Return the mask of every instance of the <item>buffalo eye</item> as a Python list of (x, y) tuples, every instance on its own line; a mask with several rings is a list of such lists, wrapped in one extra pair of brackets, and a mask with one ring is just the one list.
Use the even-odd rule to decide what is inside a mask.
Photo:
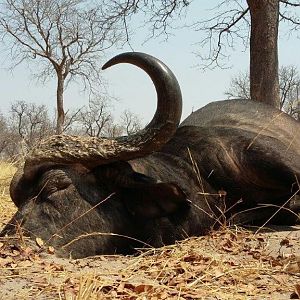
[(63, 170), (54, 170), (46, 173), (42, 176), (42, 179), (39, 185), (39, 189), (37, 192), (41, 194), (43, 199), (44, 198), (48, 197), (52, 194), (58, 191), (59, 191), (63, 190), (67, 188), (71, 185), (72, 181)]

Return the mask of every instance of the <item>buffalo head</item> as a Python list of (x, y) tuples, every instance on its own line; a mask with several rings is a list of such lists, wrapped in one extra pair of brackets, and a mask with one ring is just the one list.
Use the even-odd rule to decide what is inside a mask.
[[(19, 210), (1, 234), (13, 233), (17, 226), (21, 226), (25, 233), (33, 237), (39, 237), (58, 248), (61, 253), (69, 253), (75, 257), (105, 253), (132, 251), (133, 246), (141, 246), (145, 244), (158, 245), (151, 225), (145, 224), (144, 219), (154, 220), (159, 217), (176, 213), (187, 206), (188, 201), (183, 192), (176, 183), (164, 183), (134, 170), (126, 161), (146, 156), (161, 148), (173, 135), (179, 124), (182, 106), (180, 89), (176, 78), (166, 65), (152, 56), (140, 53), (124, 53), (113, 58), (104, 65), (103, 70), (118, 63), (128, 63), (133, 64), (144, 70), (153, 81), (157, 94), (157, 110), (152, 120), (144, 129), (132, 136), (113, 139), (80, 137), (61, 135), (53, 136), (43, 141), (27, 157), (23, 168), (19, 169), (12, 181), (10, 189), (12, 199)], [(145, 226), (149, 228), (149, 237), (144, 238)]]
[(56, 247), (60, 255), (70, 255), (74, 257), (113, 253), (130, 253), (135, 247), (148, 246), (158, 247), (192, 235), (206, 234), (214, 225), (220, 225), (224, 218), (235, 223), (265, 224), (269, 221), (293, 224), (298, 216), (292, 211), (299, 206), (300, 149), (300, 123), (284, 113), (269, 106), (251, 101), (233, 100), (213, 103), (193, 113), (178, 127), (181, 114), (181, 93), (177, 80), (168, 67), (154, 57), (140, 53), (125, 53), (111, 59), (103, 68), (109, 67), (118, 63), (131, 63), (141, 68), (151, 77), (157, 92), (157, 110), (152, 120), (143, 130), (132, 136), (113, 139), (78, 137), (62, 135), (50, 137), (39, 144), (27, 157), (23, 168), (19, 169), (12, 181), (10, 189), (12, 199), (19, 209), (1, 234), (14, 234), (19, 227), (31, 237), (40, 237), (47, 243)]

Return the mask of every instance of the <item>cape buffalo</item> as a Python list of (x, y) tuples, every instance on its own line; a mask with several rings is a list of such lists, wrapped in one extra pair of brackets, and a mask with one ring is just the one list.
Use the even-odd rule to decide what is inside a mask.
[(18, 211), (2, 231), (2, 235), (16, 233), (16, 227), (32, 237), (39, 237), (49, 244), (57, 248), (59, 255), (69, 255), (76, 258), (100, 254), (121, 253), (131, 253), (135, 247), (159, 247), (193, 235), (202, 235), (225, 222), (236, 224), (263, 224), (267, 222), (294, 224), (298, 216), (293, 211), (297, 205), (293, 204), (299, 196), (300, 164), (300, 123), (284, 113), (270, 106), (247, 100), (231, 100), (212, 103), (193, 113), (179, 125), (181, 114), (181, 94), (179, 84), (170, 69), (159, 60), (146, 54), (133, 52), (118, 55), (107, 62), (102, 69), (121, 63), (129, 63), (140, 67), (151, 77), (157, 92), (157, 110), (152, 120), (145, 128), (134, 135), (112, 139), (61, 135), (53, 136), (43, 141), (27, 156), (24, 166), (18, 170), (11, 183), (10, 192)]

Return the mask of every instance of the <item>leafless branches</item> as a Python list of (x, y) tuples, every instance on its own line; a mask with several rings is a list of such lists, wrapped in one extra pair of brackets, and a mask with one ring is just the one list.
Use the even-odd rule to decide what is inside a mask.
[(142, 128), (141, 124), (141, 120), (134, 114), (130, 111), (129, 110), (125, 110), (122, 115), (121, 118), (122, 121), (121, 124), (126, 135), (131, 135), (135, 133), (141, 129)]
[[(291, 65), (289, 66), (282, 66), (279, 70), (279, 78), (280, 100), (280, 109), (284, 111), (289, 114), (297, 120), (300, 120), (300, 77), (299, 72), (295, 66)], [(229, 89), (224, 93), (230, 98), (250, 99), (250, 89), (249, 72), (241, 72), (236, 76), (232, 78)]]
[(141, 127), (141, 122), (139, 118), (135, 114), (128, 110), (124, 111), (120, 118), (121, 120), (118, 122), (115, 121), (110, 111), (111, 107), (108, 100), (100, 97), (95, 98), (90, 100), (89, 105), (82, 108), (79, 113), (77, 120), (77, 127), (81, 127), (81, 134), (90, 136), (103, 137), (114, 137), (122, 135), (130, 135), (138, 131)]
[(246, 50), (249, 42), (249, 28), (250, 24), (249, 17), (249, 9), (246, 3), (238, 0), (232, 0), (228, 1), (222, 1), (218, 6), (211, 9), (212, 17), (202, 21), (197, 22), (191, 26), (197, 31), (202, 31), (205, 33), (203, 39), (197, 43), (200, 48), (204, 48), (206, 55), (199, 52), (196, 53), (204, 63), (200, 66), (204, 68), (222, 67), (226, 66), (223, 62), (228, 56), (227, 52), (229, 48), (234, 49), (235, 45), (241, 43)]
[(280, 108), (295, 118), (295, 119), (300, 120), (300, 76), (298, 71), (295, 66), (287, 66), (285, 67), (281, 67), (279, 72), (280, 76), (279, 75), (280, 83)]
[[(246, 1), (236, 0), (232, 0), (228, 1), (222, 1), (215, 7), (210, 10), (212, 16), (204, 20), (195, 23), (191, 26), (197, 31), (201, 31), (205, 33), (205, 37), (197, 43), (201, 49), (205, 49), (205, 55), (199, 52), (195, 53), (200, 57), (203, 62), (201, 67), (205, 68), (222, 67), (227, 66), (226, 61), (229, 57), (228, 50), (233, 50), (238, 45), (242, 45), (246, 49), (249, 44), (250, 31), (249, 8)], [(285, 21), (290, 23), (292, 31), (299, 29), (300, 22), (299, 15), (300, 1), (288, 1), (280, 0), (281, 5), (279, 14), (280, 16), (280, 21)]]
[(1, 134), (0, 141), (0, 158), (6, 149), (8, 145), (8, 139), (2, 137), (7, 137), (8, 135), (8, 126), (7, 122), (5, 118), (1, 113), (0, 116), (0, 130)]
[(17, 101), (11, 105), (10, 123), (10, 127), (11, 131), (17, 133), (19, 137), (25, 144), (28, 149), (30, 149), (39, 141), (45, 137), (53, 133), (53, 129), (46, 107), (43, 105), (37, 105), (33, 103), (28, 104), (23, 101)]
[(99, 137), (104, 135), (104, 131), (108, 125), (108, 124), (112, 123), (112, 116), (108, 110), (108, 102), (100, 98), (91, 99), (87, 107), (83, 107), (80, 112), (78, 121), (80, 122), (81, 127), (84, 132), (84, 134), (90, 136), (95, 137)]
[(299, 1), (295, 1), (295, 2), (290, 1), (280, 0), (280, 2), (286, 6), (288, 6), (299, 7), (300, 5)]
[(300, 18), (299, 14), (300, 10), (300, 1), (288, 1), (280, 0), (281, 4), (281, 7), (279, 15), (280, 15), (280, 21), (287, 22), (288, 22), (292, 31), (298, 30), (300, 27)]
[(8, 114), (4, 115), (0, 114), (0, 157), (11, 157), (20, 154), (24, 155), (42, 139), (54, 133), (54, 128), (49, 116), (47, 109), (44, 105), (37, 105), (33, 103), (27, 103), (23, 101), (17, 101), (12, 103)]
[(230, 99), (245, 99), (249, 100), (251, 99), (250, 94), (250, 84), (249, 73), (247, 72), (240, 72), (239, 74), (231, 79), (229, 90), (225, 91), (225, 95)]
[(188, 6), (194, 0), (107, 0), (105, 2), (105, 6), (109, 7), (110, 12), (116, 17), (122, 16), (125, 28), (128, 34), (127, 24), (131, 17), (137, 13), (142, 13), (144, 17), (145, 24), (148, 24), (150, 29), (150, 36), (149, 38), (163, 34), (168, 36), (169, 32), (169, 28), (173, 26), (173, 22), (185, 15)]
[(26, 0), (6, 0), (2, 5), (2, 11), (0, 15), (0, 22), (2, 29), (2, 35), (3, 39), (9, 46), (13, 46), (12, 53), (15, 64), (21, 63), (24, 59), (37, 59), (41, 58), (49, 61), (51, 65), (47, 69), (43, 68), (45, 76), (54, 72), (60, 72), (65, 79), (69, 75), (83, 77), (86, 81), (92, 73), (97, 77), (99, 70), (99, 66), (98, 59), (103, 55), (103, 51), (109, 48), (114, 44), (120, 41), (122, 33), (118, 25), (103, 15), (103, 7), (91, 7), (87, 1), (79, 0), (70, 0), (64, 1), (52, 0), (46, 1), (36, 0), (32, 1)]
[(180, 18), (186, 14), (186, 10), (189, 5), (192, 1), (184, 0), (166, 0), (162, 1), (148, 0), (149, 1), (144, 1), (145, 5), (149, 10), (144, 10), (147, 16), (151, 15), (148, 21), (152, 25), (151, 36), (155, 36), (157, 33), (159, 34), (163, 33), (167, 35), (169, 34), (168, 28), (173, 26), (174, 19), (174, 15)]
[[(227, 67), (227, 61), (230, 55), (230, 51), (235, 49), (236, 46), (243, 46), (245, 50), (249, 46), (250, 28), (250, 16), (247, 1), (243, 0), (220, 0), (218, 5), (208, 10), (206, 15), (209, 17), (191, 23), (186, 16), (195, 1), (177, 0), (113, 0), (111, 5), (123, 15), (125, 19), (128, 19), (137, 12), (143, 12), (145, 15), (145, 21), (151, 28), (151, 37), (163, 34), (168, 35), (174, 26), (174, 20), (178, 24), (178, 20), (185, 19), (182, 26), (186, 26), (196, 31), (204, 33), (204, 37), (195, 44), (202, 50), (196, 51), (196, 55), (201, 58), (202, 64), (199, 66), (204, 68)], [(280, 0), (280, 21), (290, 22), (292, 31), (298, 29), (300, 20), (299, 16), (300, 0), (291, 1), (285, 0)]]
[[(25, 155), (43, 139), (55, 133), (55, 127), (54, 123), (55, 115), (53, 112), (49, 112), (45, 106), (32, 103), (28, 103), (24, 101), (16, 101), (11, 104), (9, 112), (4, 115), (0, 113), (0, 158), (6, 158), (19, 155)], [(142, 127), (140, 119), (133, 113), (126, 109), (119, 120), (115, 120), (111, 112), (113, 107), (109, 103), (109, 99), (97, 97), (90, 100), (89, 105), (67, 111), (64, 132), (73, 135), (84, 135), (102, 137), (114, 137), (122, 135), (129, 135), (134, 133)]]
[(61, 133), (63, 129), (64, 116), (63, 97), (64, 91), (68, 83), (73, 80), (77, 80), (83, 83), (83, 87), (93, 93), (101, 86), (100, 69), (100, 63), (105, 51), (114, 45), (125, 40), (123, 25), (118, 15), (111, 15), (107, 9), (100, 4), (94, 4), (86, 0), (67, 0), (63, 1), (57, 0), (2, 0), (0, 4), (0, 30), (2, 41), (7, 45), (6, 49), (11, 56), (13, 63), (13, 67), (25, 61), (31, 62), (35, 61), (35, 73), (37, 78), (44, 81), (51, 77), (55, 77), (57, 81), (57, 132)]

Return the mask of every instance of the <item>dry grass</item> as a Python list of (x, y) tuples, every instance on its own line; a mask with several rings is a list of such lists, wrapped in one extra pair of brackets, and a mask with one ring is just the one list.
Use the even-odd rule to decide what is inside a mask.
[[(300, 250), (300, 236), (299, 231), (290, 231), (262, 233), (255, 234), (251, 231), (243, 230), (239, 228), (224, 228), (217, 232), (212, 232), (209, 236), (189, 239), (176, 244), (158, 249), (145, 249), (139, 250), (139, 255), (127, 257), (121, 256), (103, 256), (77, 260), (58, 259), (49, 249), (41, 248), (29, 241), (20, 242), (20, 239), (6, 238), (0, 239), (0, 282), (1, 290), (0, 299), (95, 299), (153, 300), (166, 299), (240, 299), (289, 299), (292, 293), (295, 300), (300, 295), (300, 261), (297, 255)], [(9, 198), (8, 188), (11, 177), (15, 170), (14, 164), (1, 162), (0, 167), (0, 227), (9, 220), (16, 209)]]
[(265, 234), (254, 235), (252, 232), (236, 228), (217, 231), (206, 237), (194, 238), (158, 249), (141, 250), (139, 255), (130, 257), (118, 256), (102, 256), (71, 261), (64, 259), (59, 259), (38, 249), (28, 242), (26, 246), (21, 246), (11, 239), (10, 243), (2, 241), (2, 246), (0, 264), (0, 282), (5, 299), (122, 299), (127, 300), (190, 299), (289, 299), (290, 295), (296, 290), (300, 281), (299, 260), (296, 256), (290, 256), (282, 255), (287, 248), (298, 242), (299, 238), (276, 238), (276, 243), (281, 244), (281, 255), (270, 253), (269, 244), (272, 238)]
[(8, 221), (15, 212), (16, 211), (16, 207), (15, 206), (12, 202), (9, 195), (9, 184), (14, 173), (15, 173), (16, 169), (14, 163), (10, 162), (6, 162), (0, 161), (0, 228)]
[(215, 299), (273, 299), (287, 291), (292, 291), (299, 276), (289, 276), (285, 270), (288, 266), (284, 259), (271, 257), (265, 253), (267, 240), (262, 237), (254, 237), (251, 232), (226, 230), (221, 232), (215, 233), (208, 237), (190, 239), (174, 245), (144, 252), (140, 256), (130, 259), (127, 266), (113, 276), (107, 276), (103, 274), (90, 274), (77, 279), (78, 296), (82, 290), (87, 292), (89, 298), (82, 295), (82, 299)]

